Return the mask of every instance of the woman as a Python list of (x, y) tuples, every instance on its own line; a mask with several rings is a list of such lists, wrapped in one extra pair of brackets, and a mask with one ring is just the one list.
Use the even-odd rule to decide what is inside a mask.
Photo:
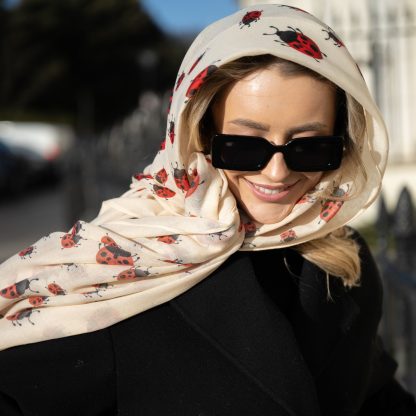
[(322, 415), (415, 414), (414, 400), (394, 379), (395, 363), (383, 350), (376, 332), (381, 315), (382, 291), (379, 275), (364, 240), (344, 225), (373, 202), (379, 191), (387, 157), (387, 136), (383, 121), (352, 58), (331, 29), (307, 13), (284, 5), (265, 5), (238, 12), (209, 26), (197, 37), (184, 59), (177, 78), (168, 118), (166, 139), (151, 165), (133, 179), (131, 190), (119, 198), (105, 202), (98, 217), (90, 223), (77, 222), (69, 233), (53, 233), (5, 262), (1, 268), (1, 324), (0, 383), (2, 415), (115, 415)]

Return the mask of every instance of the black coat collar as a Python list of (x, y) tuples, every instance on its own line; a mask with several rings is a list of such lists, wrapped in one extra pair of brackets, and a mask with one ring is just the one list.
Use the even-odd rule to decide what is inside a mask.
[[(278, 403), (287, 409), (290, 414), (309, 416), (320, 415), (319, 406), (314, 380), (325, 367), (331, 357), (331, 353), (343, 337), (345, 332), (359, 312), (359, 307), (344, 289), (340, 281), (332, 278), (330, 289), (334, 302), (327, 302), (326, 297), (326, 278), (318, 268), (306, 261), (300, 266), (298, 303), (295, 307), (291, 324), (262, 289), (256, 279), (249, 253), (245, 252), (237, 252), (213, 274), (191, 290), (170, 302), (193, 325), (205, 335), (207, 339), (225, 354)], [(298, 398), (298, 390), (302, 390), (302, 402)]]

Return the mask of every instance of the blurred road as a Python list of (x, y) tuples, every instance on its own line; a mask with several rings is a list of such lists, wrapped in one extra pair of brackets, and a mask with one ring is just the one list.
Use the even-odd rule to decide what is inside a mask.
[(62, 187), (56, 186), (45, 189), (37, 189), (33, 192), (27, 193), (16, 198), (9, 198), (0, 201), (0, 263), (12, 255), (33, 243), (53, 231), (67, 231), (70, 227), (66, 222), (66, 217), (64, 193)]

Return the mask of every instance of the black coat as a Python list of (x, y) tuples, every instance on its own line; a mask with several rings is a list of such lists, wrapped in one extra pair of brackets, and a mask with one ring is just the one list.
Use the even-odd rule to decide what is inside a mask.
[[(362, 285), (347, 291), (339, 279), (329, 278), (333, 301), (327, 301), (325, 274), (291, 250), (270, 250), (262, 254), (254, 272), (253, 253), (236, 252), (215, 273), (187, 292), (171, 301), (105, 329), (91, 333), (11, 348), (0, 353), (0, 415), (22, 415), (62, 416), (67, 415), (134, 415), (223, 416), (227, 415), (270, 416), (416, 415), (414, 400), (393, 378), (397, 364), (383, 351), (376, 333), (382, 307), (382, 286), (373, 258), (362, 241)], [(291, 271), (298, 275), (296, 297), (284, 314), (257, 275), (281, 271), (281, 252), (286, 254)]]

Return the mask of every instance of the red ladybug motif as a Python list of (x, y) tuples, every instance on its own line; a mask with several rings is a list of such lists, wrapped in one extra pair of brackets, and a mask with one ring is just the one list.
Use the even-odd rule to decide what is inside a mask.
[(186, 192), (185, 197), (186, 198), (192, 195), (195, 191), (204, 181), (200, 182), (200, 177), (198, 173), (196, 168), (194, 168), (189, 176), (190, 177), (189, 188)]
[(41, 312), (37, 309), (30, 308), (26, 308), (12, 315), (6, 316), (6, 319), (10, 320), (14, 326), (19, 325), (17, 326), (22, 326), (22, 323), (18, 321), (21, 321), (26, 318), (32, 325), (36, 325), (30, 320), (30, 316), (35, 312)]
[(158, 237), (157, 240), (166, 244), (177, 244), (180, 242), (178, 241), (179, 235), (177, 234), (173, 234), (175, 235), (166, 235)]
[(292, 229), (290, 229), (280, 234), (281, 241), (284, 242), (289, 242), (295, 240), (297, 237), (295, 231)]
[(246, 26), (250, 27), (251, 23), (256, 22), (259, 20), (262, 14), (262, 10), (253, 10), (255, 11), (250, 11), (245, 14), (239, 24), (240, 24), (240, 29)]
[(66, 291), (60, 287), (57, 283), (53, 282), (53, 283), (48, 284), (47, 288), (51, 294), (59, 296), (67, 294), (66, 293)]
[(166, 139), (164, 139), (160, 144), (159, 150), (164, 150), (166, 146)]
[(152, 175), (151, 174), (137, 173), (135, 175), (134, 173), (134, 178), (140, 181), (140, 180), (145, 179), (153, 179)]
[(210, 65), (207, 67), (198, 74), (192, 81), (186, 93), (186, 97), (190, 99), (194, 96), (197, 91), (205, 81), (209, 75), (210, 76), (217, 68), (218, 67), (214, 65)]
[[(329, 199), (325, 201), (324, 200), (320, 214), (321, 220), (328, 222), (338, 213), (345, 201), (339, 200), (333, 200)], [(341, 197), (347, 194), (341, 187), (336, 187), (332, 193), (332, 196)]]
[(97, 297), (102, 297), (102, 296), (99, 292), (107, 289), (109, 285), (108, 283), (101, 283), (99, 284), (94, 284), (93, 287), (96, 288), (92, 291), (81, 293), (87, 298), (91, 298), (95, 295), (99, 296)]
[(133, 258), (131, 253), (125, 250), (118, 246), (112, 238), (108, 236), (102, 236), (101, 241), (105, 246), (98, 251), (96, 255), (96, 259), (97, 263), (101, 264), (116, 265), (128, 265), (133, 266), (134, 262)]
[(316, 198), (310, 195), (306, 194), (302, 196), (296, 203), (297, 204), (312, 203), (316, 201)]
[(189, 267), (193, 266), (195, 264), (191, 263), (183, 263), (183, 260), (179, 259), (175, 259), (173, 260), (163, 260), (164, 262), (169, 263), (176, 264), (180, 266)]
[(256, 231), (256, 227), (254, 223), (250, 221), (245, 223), (243, 222), (241, 222), (238, 230), (240, 232), (243, 228), (245, 232), (245, 236), (248, 237), (253, 236)]
[(176, 194), (175, 192), (168, 188), (157, 185), (153, 185), (153, 190), (155, 194), (159, 197), (167, 199), (170, 198), (174, 197)]
[(19, 252), (19, 256), (23, 259), (27, 257), (31, 258), (31, 254), (35, 253), (35, 246), (30, 246)]
[(158, 171), (155, 175), (155, 178), (159, 183), (164, 184), (166, 183), (168, 176), (168, 175), (165, 169), (163, 167), (162, 169)]
[(128, 269), (121, 272), (117, 275), (116, 279), (120, 281), (132, 281), (138, 279), (136, 278), (145, 277), (149, 275), (150, 275), (149, 269), (145, 270), (137, 268), (130, 268), (132, 269)]
[(38, 278), (34, 278), (32, 279), (25, 279), (18, 282), (5, 288), (0, 291), (0, 295), (5, 298), (10, 299), (16, 299), (24, 295), (25, 291), (29, 290), (34, 293), (39, 293), (39, 292), (31, 289), (30, 287), (30, 283), (35, 280), (39, 280)]
[(29, 303), (35, 307), (38, 307), (47, 303), (49, 299), (49, 296), (29, 296), (28, 299)]
[(83, 230), (82, 225), (80, 221), (77, 221), (72, 228), (70, 232), (71, 233), (66, 234), (62, 237), (61, 238), (61, 244), (63, 248), (68, 248), (77, 247), (79, 242), (82, 238), (79, 234), (80, 231)]
[(188, 72), (188, 76), (190, 74), (200, 61), (203, 57), (205, 55), (206, 51), (198, 57), (195, 61), (191, 67)]
[(185, 76), (185, 72), (182, 72), (177, 81), (175, 87), (175, 91), (177, 91), (177, 90), (181, 84)]
[(175, 135), (175, 125), (174, 121), (170, 121), (169, 123), (169, 127), (168, 134), (170, 140), (172, 144), (174, 143)]
[(324, 202), (320, 215), (320, 218), (326, 222), (330, 221), (338, 212), (342, 206), (343, 205), (343, 201), (338, 201), (328, 200)]
[(326, 32), (328, 35), (328, 37), (324, 39), (326, 40), (330, 40), (331, 39), (334, 43), (334, 45), (338, 47), (342, 47), (345, 46), (341, 40), (330, 30), (322, 29), (322, 31)]
[(190, 189), (190, 185), (187, 174), (185, 169), (180, 169), (176, 167), (173, 172), (174, 180), (176, 185), (181, 191), (186, 192)]
[(279, 37), (282, 41), (276, 40), (275, 41), (292, 48), (304, 54), (313, 58), (317, 61), (321, 60), (326, 55), (322, 52), (318, 46), (312, 39), (307, 36), (303, 34), (299, 28), (294, 29), (293, 27), (287, 26), (291, 30), (281, 31), (273, 25), (268, 27), (275, 29), (276, 33), (264, 33), (264, 35), (275, 35)]

